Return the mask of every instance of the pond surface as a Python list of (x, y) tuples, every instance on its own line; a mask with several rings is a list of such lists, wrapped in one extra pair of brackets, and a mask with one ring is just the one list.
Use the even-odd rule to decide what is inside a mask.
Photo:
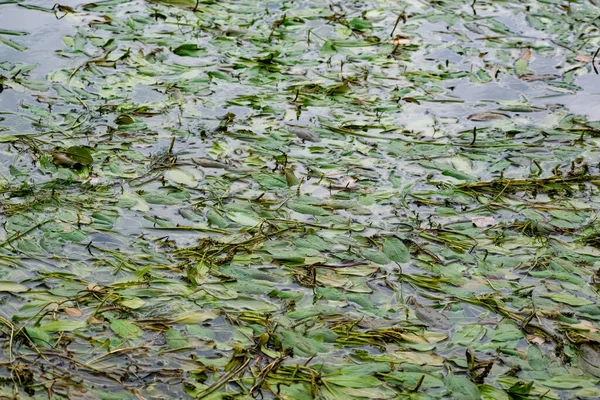
[(0, 397), (24, 399), (314, 399), (547, 399), (600, 398), (600, 223), (600, 116), (596, 54), (600, 44), (597, 5), (592, 1), (302, 1), (194, 0), (63, 2), (51, 8), (47, 1), (0, 0), (0, 206), (3, 217), (0, 245)]

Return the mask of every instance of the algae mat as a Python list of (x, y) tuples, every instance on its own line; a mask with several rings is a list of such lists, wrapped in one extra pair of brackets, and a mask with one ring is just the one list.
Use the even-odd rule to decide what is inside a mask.
[(253, 399), (564, 399), (600, 397), (599, 285), (600, 281), (599, 168), (600, 116), (595, 108), (599, 9), (593, 1), (296, 1), (198, 0), (69, 2), (51, 7), (44, 1), (0, 0), (0, 212), (0, 397), (8, 399)]

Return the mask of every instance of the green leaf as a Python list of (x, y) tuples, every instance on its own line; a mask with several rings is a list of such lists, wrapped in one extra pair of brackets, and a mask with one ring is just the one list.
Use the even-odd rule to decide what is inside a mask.
[(173, 53), (179, 56), (186, 57), (203, 57), (209, 54), (206, 49), (198, 47), (196, 44), (184, 44), (172, 50)]
[(444, 382), (448, 388), (452, 393), (454, 399), (459, 400), (478, 400), (482, 397), (478, 387), (466, 377), (457, 375), (451, 373), (445, 377)]
[(283, 346), (287, 348), (293, 348), (294, 356), (301, 357), (310, 357), (316, 355), (317, 353), (324, 352), (328, 351), (328, 347), (314, 340), (307, 338), (300, 334), (291, 330), (287, 330), (282, 333), (283, 335)]
[(189, 345), (187, 340), (180, 331), (172, 328), (170, 328), (165, 335), (166, 342), (169, 348), (174, 349), (178, 349), (186, 347)]
[(132, 297), (134, 298), (125, 299), (120, 302), (120, 304), (131, 309), (137, 309), (142, 307), (147, 303), (141, 299), (137, 297)]
[(505, 342), (518, 340), (523, 338), (523, 333), (514, 323), (507, 320), (503, 320), (502, 322), (498, 324), (494, 330), (488, 333), (492, 341), (497, 342)]
[(39, 346), (46, 346), (52, 344), (52, 340), (50, 336), (47, 332), (39, 328), (29, 327), (25, 327), (26, 332), (35, 344)]
[(77, 33), (74, 38), (73, 47), (74, 51), (77, 52), (82, 52), (84, 49), (87, 42), (87, 41), (86, 37), (82, 34), (81, 33)]
[(64, 151), (64, 154), (77, 163), (85, 166), (93, 164), (93, 158), (89, 149), (85, 147), (81, 146), (72, 146)]
[(207, 219), (210, 225), (219, 227), (220, 228), (226, 228), (229, 224), (229, 222), (220, 214), (211, 208), (207, 213)]
[(120, 126), (129, 125), (133, 124), (137, 122), (135, 118), (133, 116), (126, 114), (120, 114), (115, 118), (114, 122), (118, 125)]
[(142, 337), (143, 332), (137, 325), (127, 320), (115, 319), (110, 322), (110, 328), (120, 337), (124, 339), (137, 339)]
[(277, 175), (261, 173), (256, 173), (251, 176), (262, 186), (268, 189), (272, 189), (285, 188), (287, 187), (287, 182), (285, 178)]
[(510, 396), (504, 391), (498, 388), (488, 385), (482, 385), (479, 387), (481, 394), (481, 400), (512, 400)]
[(330, 41), (325, 41), (322, 46), (319, 52), (320, 56), (328, 56), (333, 55), (337, 53), (337, 50), (334, 44)]
[(219, 79), (224, 80), (228, 82), (232, 82), (234, 81), (233, 77), (229, 75), (219, 71), (210, 71), (206, 74), (212, 79)]
[(528, 349), (527, 354), (527, 360), (532, 369), (538, 371), (542, 371), (547, 369), (549, 365), (549, 361), (541, 350), (539, 346), (535, 345), (531, 345)]
[(280, 385), (280, 390), (278, 394), (280, 395), (282, 400), (314, 400), (314, 397), (311, 392), (311, 388), (308, 384), (304, 383), (295, 383), (288, 386), (284, 385)]
[(232, 212), (226, 214), (228, 218), (237, 223), (241, 225), (248, 226), (254, 226), (260, 223), (260, 219), (242, 212)]
[(473, 182), (478, 181), (476, 177), (453, 170), (444, 170), (443, 172), (442, 170), (442, 175), (454, 178), (460, 180), (469, 182)]
[(332, 375), (322, 377), (323, 381), (329, 383), (344, 387), (359, 388), (369, 388), (378, 386), (383, 383), (373, 376), (367, 375), (349, 375), (345, 374), (343, 375)]
[(172, 205), (176, 205), (182, 203), (181, 199), (175, 197), (167, 194), (158, 192), (152, 193), (147, 193), (143, 195), (143, 199), (149, 204)]
[(5, 35), (20, 36), (24, 36), (29, 35), (29, 32), (23, 31), (10, 30), (6, 29), (1, 29), (0, 27), (0, 35)]
[(220, 315), (216, 312), (211, 310), (204, 311), (187, 312), (173, 317), (175, 322), (182, 324), (199, 324), (204, 322), (208, 320), (212, 320)]
[(356, 18), (354, 18), (348, 22), (348, 26), (352, 29), (361, 31), (373, 28), (371, 22), (362, 19)]
[(587, 305), (594, 304), (594, 302), (583, 297), (576, 296), (566, 293), (559, 293), (561, 294), (545, 295), (540, 296), (551, 298), (555, 302), (567, 304), (573, 306), (583, 306)]
[(300, 181), (295, 175), (293, 170), (289, 168), (288, 167), (285, 171), (285, 175), (287, 184), (289, 187), (297, 186), (300, 182)]
[(45, 332), (68, 332), (83, 328), (87, 325), (87, 321), (75, 320), (77, 321), (61, 320), (56, 320), (47, 323), (41, 326), (40, 325), (40, 329)]
[(597, 385), (600, 381), (599, 379), (587, 376), (579, 376), (568, 374), (563, 375), (557, 375), (548, 380), (538, 382), (545, 386), (558, 389), (571, 389), (583, 387), (593, 387)]
[(306, 214), (310, 215), (319, 216), (330, 215), (331, 213), (327, 211), (320, 207), (296, 202), (288, 202), (287, 205), (292, 210), (302, 214)]
[(0, 281), (0, 292), (20, 293), (28, 291), (30, 289), (26, 286), (15, 282), (7, 281)]
[(0, 43), (3, 43), (9, 47), (19, 51), (24, 51), (28, 49), (28, 47), (21, 45), (16, 42), (6, 38), (0, 36)]
[(361, 255), (368, 260), (377, 264), (382, 265), (386, 265), (392, 262), (392, 260), (384, 253), (379, 251), (367, 250), (361, 250)]
[(512, 395), (517, 395), (519, 399), (520, 397), (521, 396), (528, 396), (531, 392), (533, 388), (533, 382), (528, 382), (518, 381), (508, 388), (508, 392)]
[(515, 63), (515, 72), (517, 76), (528, 75), (526, 74), (531, 74), (531, 71), (528, 70), (529, 62), (529, 60), (523, 58), (519, 58)]
[(187, 171), (177, 168), (173, 168), (165, 173), (165, 178), (177, 184), (180, 184), (189, 187), (194, 187), (198, 186), (198, 179), (191, 173)]
[(384, 240), (383, 247), (383, 253), (389, 257), (390, 259), (399, 263), (407, 263), (410, 259), (410, 254), (408, 249), (400, 239), (394, 238), (389, 238)]

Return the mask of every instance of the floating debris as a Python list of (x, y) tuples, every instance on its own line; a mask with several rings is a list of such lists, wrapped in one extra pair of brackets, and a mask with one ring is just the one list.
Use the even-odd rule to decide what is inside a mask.
[(291, 133), (295, 134), (296, 136), (304, 141), (316, 142), (320, 142), (321, 140), (318, 135), (308, 128), (300, 126), (287, 124), (286, 129)]
[(263, 3), (252, 0), (178, 0), (69, 2), (69, 6), (0, 0), (0, 159), (0, 211), (0, 398), (123, 399), (185, 398), (378, 399), (552, 399), (599, 398), (600, 288), (600, 168), (600, 124), (595, 104), (580, 95), (596, 69), (598, 9), (593, 2), (528, 1), (424, 2), (289, 0)]

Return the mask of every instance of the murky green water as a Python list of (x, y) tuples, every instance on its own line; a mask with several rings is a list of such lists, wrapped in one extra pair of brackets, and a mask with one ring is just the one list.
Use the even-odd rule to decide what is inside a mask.
[(59, 5), (27, 1), (0, 1), (0, 204), (3, 220), (0, 240), (0, 393), (4, 398), (107, 399), (144, 398), (411, 399), (563, 399), (600, 397), (599, 302), (600, 234), (597, 226), (600, 128), (596, 88), (599, 78), (592, 63), (598, 46), (597, 8), (593, 2), (441, 1), (437, 2), (345, 1), (130, 1), (70, 2)]

